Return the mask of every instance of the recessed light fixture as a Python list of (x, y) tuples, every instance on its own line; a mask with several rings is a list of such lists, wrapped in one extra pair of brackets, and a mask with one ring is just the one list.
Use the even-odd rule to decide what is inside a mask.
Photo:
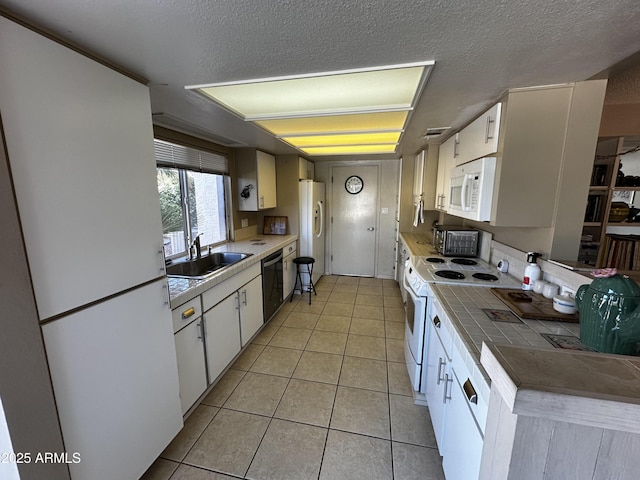
[(434, 64), (433, 60), (415, 63), (301, 75), (192, 86), (186, 87), (202, 94), (247, 121), (252, 122), (309, 155), (332, 155), (386, 153), (394, 153), (410, 115), (424, 87)]

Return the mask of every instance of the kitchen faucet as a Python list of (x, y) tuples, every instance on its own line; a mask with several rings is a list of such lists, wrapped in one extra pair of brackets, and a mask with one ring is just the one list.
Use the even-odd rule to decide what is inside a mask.
[(203, 234), (204, 233), (199, 233), (193, 241), (191, 245), (189, 250), (190, 254), (190, 260), (193, 260), (194, 254), (193, 250), (195, 246), (196, 254), (196, 258), (199, 259), (201, 258), (201, 247), (200, 238)]

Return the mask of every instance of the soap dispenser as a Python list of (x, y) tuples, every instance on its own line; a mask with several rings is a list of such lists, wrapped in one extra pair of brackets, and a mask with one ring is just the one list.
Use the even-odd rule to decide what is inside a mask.
[(524, 276), (522, 286), (522, 290), (532, 290), (534, 282), (541, 278), (541, 270), (537, 263), (537, 258), (542, 254), (534, 252), (527, 252), (527, 265), (524, 271)]

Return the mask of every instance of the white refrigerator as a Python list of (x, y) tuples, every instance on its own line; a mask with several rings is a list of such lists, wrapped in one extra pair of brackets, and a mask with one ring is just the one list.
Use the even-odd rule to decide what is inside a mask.
[[(326, 208), (325, 197), (325, 187), (324, 183), (315, 182), (311, 180), (301, 180), (299, 183), (299, 196), (300, 226), (299, 241), (300, 247), (299, 256), (308, 256), (314, 258), (315, 262), (313, 266), (313, 282), (316, 283), (324, 272), (325, 258), (325, 239), (326, 221), (325, 212)], [(308, 275), (302, 274), (302, 280), (304, 285), (308, 285)], [(305, 270), (304, 266), (301, 270)]]

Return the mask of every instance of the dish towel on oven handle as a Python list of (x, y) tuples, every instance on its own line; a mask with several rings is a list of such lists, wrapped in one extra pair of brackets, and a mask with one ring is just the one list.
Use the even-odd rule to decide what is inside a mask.
[(424, 223), (423, 208), (423, 201), (421, 197), (416, 206), (416, 211), (415, 209), (414, 217), (413, 226), (416, 227), (421, 223)]

